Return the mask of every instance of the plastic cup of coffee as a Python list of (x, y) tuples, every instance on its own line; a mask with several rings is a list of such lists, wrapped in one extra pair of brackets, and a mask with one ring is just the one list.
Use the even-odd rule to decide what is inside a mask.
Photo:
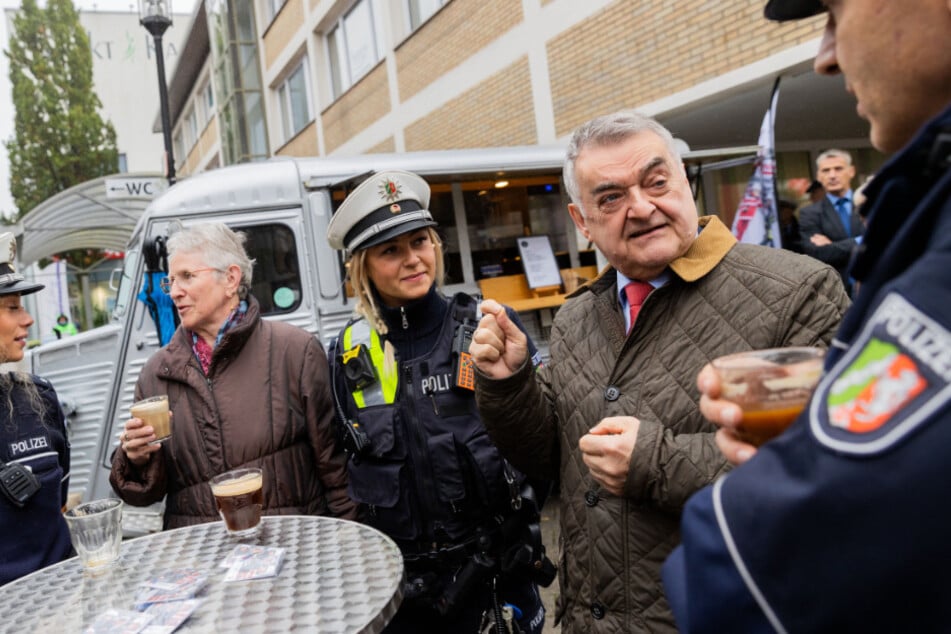
[(113, 565), (119, 558), (122, 536), (121, 524), (123, 503), (120, 499), (108, 498), (80, 504), (64, 513), (73, 546), (85, 570), (92, 571)]
[(172, 432), (167, 395), (159, 395), (140, 400), (131, 406), (130, 411), (133, 417), (141, 419), (145, 424), (153, 428), (156, 438), (153, 444), (162, 442), (170, 437)]
[(742, 419), (735, 429), (736, 435), (745, 442), (758, 446), (783, 432), (800, 414), (808, 402), (822, 372), (825, 350), (811, 347), (788, 347), (742, 352), (717, 358), (711, 363), (721, 379), (721, 398), (737, 403), (742, 411)]
[(219, 512), (230, 535), (237, 538), (253, 537), (259, 531), (263, 502), (263, 476), (260, 468), (241, 468), (215, 476), (210, 482)]

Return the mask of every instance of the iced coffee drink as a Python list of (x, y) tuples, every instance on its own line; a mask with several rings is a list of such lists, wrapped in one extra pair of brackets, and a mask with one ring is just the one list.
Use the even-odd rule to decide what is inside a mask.
[(132, 417), (141, 419), (145, 425), (152, 427), (156, 438), (155, 443), (160, 443), (170, 437), (172, 432), (169, 411), (168, 399), (167, 394), (144, 399), (133, 404), (130, 409)]
[(254, 535), (259, 528), (263, 503), (263, 478), (261, 470), (256, 468), (236, 469), (211, 479), (211, 487), (220, 514), (230, 535), (240, 538)]

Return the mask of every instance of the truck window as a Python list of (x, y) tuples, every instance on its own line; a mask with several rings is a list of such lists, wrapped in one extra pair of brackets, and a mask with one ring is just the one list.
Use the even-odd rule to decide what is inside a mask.
[(113, 317), (118, 318), (125, 314), (133, 294), (139, 290), (135, 278), (135, 270), (138, 259), (138, 249), (128, 249), (125, 254), (121, 275), (119, 278), (115, 306), (113, 312)]
[(246, 248), (250, 257), (255, 260), (252, 278), (252, 293), (259, 302), (262, 315), (274, 315), (292, 312), (297, 309), (301, 302), (301, 291), (302, 287), (297, 247), (294, 234), (290, 228), (281, 224), (270, 224), (235, 228), (245, 233), (247, 237)]

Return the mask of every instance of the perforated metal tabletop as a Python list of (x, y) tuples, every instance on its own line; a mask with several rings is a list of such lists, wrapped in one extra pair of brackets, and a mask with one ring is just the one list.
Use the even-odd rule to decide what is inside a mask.
[(261, 534), (243, 542), (285, 548), (284, 562), (277, 577), (245, 581), (223, 582), (225, 570), (219, 566), (238, 542), (228, 536), (221, 521), (144, 536), (123, 542), (120, 563), (95, 577), (84, 572), (76, 557), (32, 574), (4, 586), (0, 592), (0, 632), (80, 632), (102, 612), (111, 608), (132, 610), (137, 587), (154, 573), (180, 569), (206, 570), (210, 581), (196, 597), (204, 601), (176, 632), (265, 632), (378, 633), (391, 620), (401, 601), (402, 558), (396, 544), (380, 532), (359, 523), (313, 516), (273, 516), (264, 518)]

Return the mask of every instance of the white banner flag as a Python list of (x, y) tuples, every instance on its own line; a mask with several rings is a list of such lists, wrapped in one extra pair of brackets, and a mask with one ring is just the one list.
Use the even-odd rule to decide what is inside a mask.
[(740, 242), (756, 244), (778, 248), (782, 246), (781, 242), (775, 184), (776, 166), (774, 139), (774, 122), (778, 93), (778, 80), (773, 92), (770, 107), (766, 113), (760, 130), (759, 145), (754, 172), (748, 184), (735, 216), (732, 228), (732, 232)]

